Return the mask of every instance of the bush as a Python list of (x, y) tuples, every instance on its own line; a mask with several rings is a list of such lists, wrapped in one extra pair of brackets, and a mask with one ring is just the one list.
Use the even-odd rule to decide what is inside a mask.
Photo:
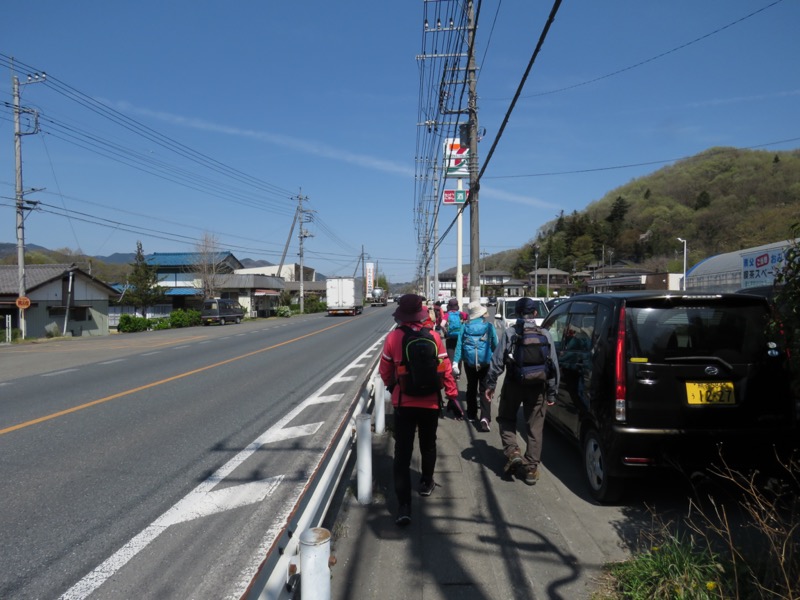
[(121, 333), (138, 332), (145, 331), (149, 328), (150, 322), (148, 319), (128, 314), (123, 314), (120, 318), (118, 326), (118, 331)]
[(155, 318), (153, 319), (148, 319), (148, 329), (153, 330), (164, 330), (171, 328), (170, 318)]
[(308, 298), (304, 303), (304, 312), (308, 314), (313, 313), (324, 312), (328, 309), (326, 303), (321, 302), (318, 298)]
[(51, 338), (60, 337), (62, 333), (59, 327), (55, 322), (51, 322), (45, 326), (45, 333), (47, 338)]
[(190, 310), (177, 309), (171, 313), (169, 319), (169, 323), (172, 328), (179, 328), (197, 326), (201, 325), (201, 315), (200, 311), (190, 309)]
[(277, 308), (276, 315), (279, 317), (287, 317), (287, 318), (292, 316), (292, 312), (290, 308), (287, 306), (280, 306)]

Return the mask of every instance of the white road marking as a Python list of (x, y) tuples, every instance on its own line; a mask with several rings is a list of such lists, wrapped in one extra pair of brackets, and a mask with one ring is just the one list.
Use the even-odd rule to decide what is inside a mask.
[(44, 374), (40, 375), (43, 377), (47, 377), (56, 376), (79, 370), (75, 368), (70, 368), (72, 369), (67, 369), (59, 371)]
[[(86, 598), (113, 576), (171, 525), (260, 501), (272, 493), (283, 479), (282, 475), (216, 491), (211, 490), (241, 464), (266, 444), (314, 434), (322, 427), (322, 422), (290, 427), (285, 427), (308, 407), (321, 403), (336, 402), (342, 398), (342, 394), (322, 395), (340, 378), (334, 377), (319, 390), (302, 402), (209, 477), (106, 560), (65, 592), (58, 600), (82, 600)], [(271, 547), (276, 536), (281, 532), (285, 518), (276, 520), (261, 542), (260, 549), (267, 549)], [(276, 515), (288, 518), (295, 507), (286, 505), (278, 508)], [(238, 585), (251, 580), (252, 575), (247, 569)], [(341, 371), (345, 372), (362, 359), (363, 355)], [(295, 486), (298, 493), (302, 491), (306, 483)]]
[(126, 359), (119, 358), (121, 359), (117, 359), (106, 361), (100, 363), (98, 364), (105, 365), (121, 362), (125, 361)]

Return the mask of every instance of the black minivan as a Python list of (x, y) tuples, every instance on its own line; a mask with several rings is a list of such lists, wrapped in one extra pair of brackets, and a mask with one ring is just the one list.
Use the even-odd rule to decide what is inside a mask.
[(244, 316), (244, 311), (242, 307), (239, 303), (232, 300), (215, 298), (205, 300), (201, 314), (201, 320), (204, 325), (217, 324), (224, 325), (229, 322), (240, 323)]
[(764, 298), (745, 294), (698, 294), (657, 291), (579, 295), (556, 305), (543, 324), (552, 334), (561, 372), (557, 403), (548, 408), (547, 421), (581, 446), (584, 471), (592, 497), (601, 502), (614, 502), (622, 494), (624, 477), (640, 474), (648, 467), (679, 466), (688, 470), (705, 468), (721, 451), (755, 452), (756, 448), (798, 442), (798, 407), (790, 391), (785, 351), (769, 336), (770, 306)]

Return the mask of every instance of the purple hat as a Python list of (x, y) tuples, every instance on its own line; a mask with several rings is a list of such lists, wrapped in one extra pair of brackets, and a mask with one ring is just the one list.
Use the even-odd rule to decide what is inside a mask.
[(448, 310), (455, 310), (459, 309), (458, 299), (454, 298), (449, 298), (447, 306)]
[(405, 294), (398, 299), (398, 307), (393, 314), (394, 318), (402, 322), (420, 322), (425, 320), (429, 317), (429, 313), (427, 307), (423, 306), (423, 298), (415, 294)]

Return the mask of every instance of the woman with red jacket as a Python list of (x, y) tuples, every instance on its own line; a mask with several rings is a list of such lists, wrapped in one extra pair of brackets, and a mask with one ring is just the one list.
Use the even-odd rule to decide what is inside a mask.
[[(380, 376), (392, 394), (394, 413), (395, 452), (393, 467), (395, 491), (398, 499), (399, 509), (396, 523), (401, 526), (409, 525), (411, 510), (411, 481), (410, 468), (415, 436), (418, 432), (421, 460), (421, 475), (418, 492), (422, 496), (430, 496), (435, 487), (434, 474), (436, 459), (436, 438), (438, 426), (441, 391), (424, 395), (411, 395), (401, 391), (399, 372), (403, 361), (403, 341), (406, 333), (402, 327), (407, 327), (415, 331), (421, 330), (430, 316), (421, 296), (408, 294), (399, 298), (397, 310), (392, 314), (398, 326), (388, 334), (384, 344), (379, 367)], [(438, 355), (446, 398), (457, 404), (458, 391), (445, 346), (437, 332), (430, 331), (438, 349)]]

